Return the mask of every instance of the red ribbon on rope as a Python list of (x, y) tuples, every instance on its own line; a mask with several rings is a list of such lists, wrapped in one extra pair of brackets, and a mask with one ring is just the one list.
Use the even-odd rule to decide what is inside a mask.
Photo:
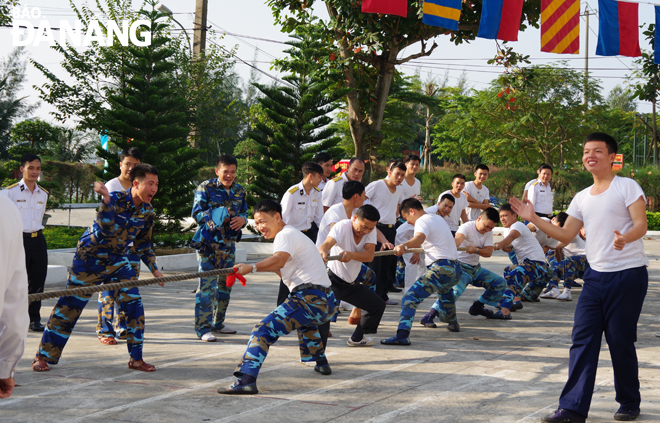
[(246, 280), (244, 276), (239, 273), (237, 273), (237, 269), (238, 268), (234, 267), (234, 273), (231, 274), (227, 276), (226, 281), (226, 286), (228, 287), (232, 287), (235, 283), (237, 278), (243, 286), (246, 286)]

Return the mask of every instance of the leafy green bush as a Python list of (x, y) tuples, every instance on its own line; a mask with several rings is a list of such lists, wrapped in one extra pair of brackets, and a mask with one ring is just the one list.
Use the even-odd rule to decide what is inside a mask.
[(648, 228), (649, 231), (660, 231), (660, 212), (647, 212), (647, 216)]
[(628, 175), (622, 174), (622, 176), (629, 176), (634, 178), (639, 183), (645, 194), (648, 200), (648, 209), (652, 211), (656, 211), (660, 210), (660, 169), (652, 167), (640, 168), (636, 172), (632, 172)]
[[(73, 227), (46, 226), (43, 232), (46, 239), (48, 249), (76, 248), (78, 240), (87, 228)], [(189, 247), (190, 242), (194, 234), (192, 233), (183, 233), (175, 234), (164, 233), (160, 234), (154, 234), (153, 239), (153, 248), (176, 248)]]

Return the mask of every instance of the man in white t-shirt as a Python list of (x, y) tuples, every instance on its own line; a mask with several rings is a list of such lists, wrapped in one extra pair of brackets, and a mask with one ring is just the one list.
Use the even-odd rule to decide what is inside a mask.
[(500, 220), (505, 229), (503, 233), (503, 240), (494, 244), (495, 250), (514, 251), (515, 255), (512, 259), (513, 265), (506, 267), (504, 271), (504, 276), (508, 287), (504, 293), (500, 303), (501, 309), (490, 318), (507, 320), (512, 318), (511, 311), (515, 311), (523, 308), (522, 304), (519, 299), (532, 302), (538, 300), (538, 296), (549, 280), (549, 270), (545, 261), (544, 251), (534, 236), (524, 223), (517, 220), (517, 216), (509, 204), (503, 204), (500, 209)]
[(401, 213), (408, 223), (414, 226), (415, 235), (412, 239), (395, 247), (395, 251), (398, 256), (403, 255), (407, 248), (417, 248), (421, 246), (424, 250), (427, 268), (427, 272), (417, 280), (403, 298), (397, 334), (389, 338), (381, 340), (381, 344), (392, 345), (411, 345), (409, 336), (417, 307), (426, 298), (436, 293), (443, 294), (451, 290), (460, 280), (462, 270), (457, 258), (457, 249), (449, 228), (443, 218), (437, 215), (426, 213), (418, 200), (412, 198), (404, 200), (401, 206)]
[[(117, 290), (100, 292), (98, 298), (98, 321), (96, 329), (97, 335), (101, 343), (105, 345), (117, 345), (117, 339), (127, 339), (127, 327), (125, 315), (119, 313), (115, 298), (120, 295), (127, 295), (128, 289), (124, 288)], [(133, 167), (141, 163), (142, 157), (141, 151), (136, 147), (132, 147), (121, 151), (119, 158), (120, 175), (107, 182), (106, 187), (109, 192), (126, 191), (132, 187), (132, 183), (130, 179), (130, 172)], [(132, 243), (129, 246), (129, 255), (128, 259), (136, 274), (136, 278), (139, 278), (140, 270), (140, 259)]]
[[(586, 256), (586, 244), (581, 232), (579, 232), (571, 243), (566, 244), (558, 242), (557, 247), (547, 253), (546, 257), (552, 271), (553, 275), (549, 285), (550, 289), (545, 293), (540, 296), (540, 298), (555, 299), (562, 301), (572, 301), (571, 287), (575, 284), (575, 278), (582, 278), (589, 265)], [(562, 227), (569, 216), (564, 212), (559, 212), (551, 221), (554, 225)], [(564, 291), (560, 294), (558, 286), (560, 280), (564, 280)]]
[(360, 181), (349, 181), (343, 185), (342, 190), (343, 202), (330, 207), (324, 214), (319, 226), (319, 230), (315, 246), (320, 247), (325, 240), (333, 225), (341, 220), (350, 219), (355, 210), (362, 206), (366, 199), (365, 187)]
[(415, 177), (420, 168), (421, 160), (418, 155), (411, 154), (407, 156), (404, 162), (406, 169), (404, 179), (401, 184), (403, 191), (404, 198), (415, 198), (422, 202), (421, 193), (421, 182)]
[(331, 205), (342, 203), (342, 187), (344, 183), (350, 180), (361, 181), (365, 170), (365, 163), (363, 159), (354, 157), (350, 160), (347, 171), (336, 177), (328, 181), (324, 187), (322, 199), (324, 213)]
[(326, 239), (318, 249), (323, 259), (327, 260), (328, 255), (341, 256), (341, 260), (334, 260), (327, 262), (329, 276), (336, 299), (345, 301), (364, 311), (354, 332), (347, 342), (350, 347), (374, 345), (373, 339), (363, 335), (368, 334), (375, 334), (386, 307), (384, 300), (368, 287), (362, 283), (368, 273), (373, 272), (363, 263), (373, 260), (376, 243), (376, 234), (374, 230), (380, 217), (377, 209), (371, 205), (362, 205), (351, 218), (339, 221), (331, 229)]
[(438, 203), (440, 203), (443, 195), (450, 194), (454, 197), (455, 203), (450, 214), (445, 219), (449, 226), (452, 235), (455, 235), (459, 225), (459, 217), (463, 223), (468, 221), (466, 210), (468, 206), (468, 198), (462, 193), (465, 186), (465, 176), (462, 174), (455, 174), (452, 179), (452, 189), (441, 193), (438, 198)]
[(324, 152), (320, 152), (314, 157), (313, 161), (318, 164), (323, 168), (324, 172), (322, 180), (318, 186), (319, 191), (323, 192), (325, 185), (329, 182), (333, 167), (333, 158), (328, 153)]
[(298, 230), (284, 223), (281, 216), (281, 204), (271, 200), (264, 200), (254, 206), (254, 222), (265, 239), (274, 239), (272, 256), (255, 264), (239, 264), (235, 266), (237, 273), (244, 275), (257, 272), (274, 272), (280, 274), (284, 282), (290, 290), (290, 296), (255, 327), (251, 334), (246, 351), (234, 374), (238, 379), (230, 387), (217, 389), (219, 394), (236, 394), (253, 395), (258, 393), (256, 379), (271, 346), (283, 335), (297, 329), (302, 340), (300, 347), (303, 361), (316, 360), (314, 370), (324, 375), (331, 375), (331, 369), (325, 355), (325, 345), (322, 340), (317, 326), (328, 322), (335, 313), (336, 301), (323, 261), (312, 241)]
[(482, 287), (486, 290), (480, 297), (469, 309), (469, 314), (475, 316), (479, 315), (490, 318), (494, 315), (493, 311), (485, 308), (486, 303), (495, 307), (502, 297), (507, 285), (505, 280), (495, 273), (481, 267), (480, 262), (480, 257), (491, 257), (493, 250), (493, 237), (492, 230), (500, 221), (498, 211), (492, 207), (482, 211), (477, 220), (468, 222), (460, 226), (455, 238), (455, 245), (466, 249), (466, 251), (458, 251), (458, 259), (461, 265), (462, 273), (459, 283), (450, 291), (440, 296), (431, 309), (420, 321), (423, 326), (434, 328), (438, 326), (432, 320), (439, 316), (441, 321), (448, 323), (447, 329), (453, 332), (461, 331), (456, 316), (456, 308), (455, 303), (465, 290), (468, 284), (478, 287)]
[(487, 180), (489, 173), (489, 167), (483, 164), (479, 164), (475, 169), (474, 176), (475, 176), (475, 180), (466, 183), (463, 192), (467, 199), (469, 205), (466, 210), (466, 214), (469, 221), (474, 221), (478, 219), (482, 211), (490, 207), (490, 197), (488, 188), (482, 184)]
[(638, 321), (648, 286), (648, 259), (644, 253), (643, 237), (647, 232), (646, 198), (639, 184), (632, 179), (615, 176), (612, 167), (618, 147), (613, 137), (603, 133), (592, 133), (586, 137), (583, 148), (582, 164), (593, 176), (594, 184), (578, 193), (571, 202), (567, 211), (568, 217), (562, 228), (538, 219), (532, 204), (511, 198), (512, 205), (522, 217), (529, 220), (559, 242), (570, 243), (584, 225), (587, 236), (586, 253), (590, 268), (585, 273), (583, 287), (575, 311), (571, 346), (569, 356), (569, 375), (559, 400), (559, 408), (554, 415), (545, 417), (543, 422), (584, 422), (588, 414), (594, 389), (603, 333), (605, 333), (614, 369), (616, 400), (621, 405), (614, 416), (614, 420), (633, 420), (639, 417), (641, 400), (637, 358), (635, 346)]
[[(399, 206), (404, 199), (400, 185), (405, 175), (406, 167), (402, 162), (396, 162), (388, 169), (388, 178), (372, 182), (366, 188), (366, 194), (370, 204), (374, 206), (379, 211), (380, 219), (377, 227), (389, 243), (394, 243), (396, 235), (395, 225), (399, 214)], [(397, 260), (395, 256), (383, 256), (375, 258), (368, 266), (376, 273), (376, 292), (389, 305), (397, 305), (396, 301), (390, 300), (387, 294), (389, 291), (396, 292), (401, 292), (394, 287)], [(379, 242), (376, 247), (377, 251), (381, 250), (383, 244)]]

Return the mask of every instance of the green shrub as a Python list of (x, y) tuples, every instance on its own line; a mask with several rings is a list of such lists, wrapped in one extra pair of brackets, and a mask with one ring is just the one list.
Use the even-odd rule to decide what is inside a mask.
[[(43, 232), (47, 243), (47, 249), (76, 248), (78, 240), (82, 235), (86, 228), (74, 227), (46, 226)], [(153, 234), (153, 248), (176, 248), (189, 247), (189, 245), (194, 233), (185, 233), (173, 234), (169, 233)]]
[(648, 210), (656, 212), (660, 210), (660, 169), (652, 167), (640, 168), (635, 172), (628, 175), (622, 173), (622, 176), (631, 176), (639, 183), (647, 198), (648, 202)]
[(649, 231), (660, 231), (660, 212), (647, 212), (647, 216), (648, 228)]

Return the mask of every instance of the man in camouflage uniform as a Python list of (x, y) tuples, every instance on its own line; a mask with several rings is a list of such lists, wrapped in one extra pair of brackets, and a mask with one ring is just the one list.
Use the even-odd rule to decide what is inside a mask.
[[(142, 164), (133, 168), (130, 173), (133, 186), (130, 191), (109, 193), (106, 187), (101, 183), (95, 183), (94, 190), (103, 196), (97, 218), (91, 227), (87, 229), (80, 239), (69, 275), (67, 289), (72, 288), (132, 280), (136, 279), (135, 271), (129, 260), (129, 244), (133, 243), (139, 256), (148, 266), (155, 277), (163, 277), (156, 265), (156, 258), (151, 246), (151, 237), (154, 220), (154, 213), (151, 202), (158, 189), (158, 172), (152, 165)], [(51, 315), (32, 366), (35, 371), (49, 371), (48, 363), (56, 364), (59, 360), (63, 350), (77, 321), (92, 294), (79, 294), (74, 296), (66, 296), (59, 299)], [(120, 312), (127, 317), (128, 334), (127, 343), (130, 359), (128, 364), (129, 368), (143, 371), (155, 371), (155, 366), (145, 363), (142, 358), (144, 322), (144, 311), (138, 288), (134, 287), (122, 293), (117, 300)]]
[[(232, 267), (234, 263), (235, 245), (241, 238), (241, 229), (247, 224), (247, 209), (245, 188), (235, 182), (237, 162), (232, 155), (222, 155), (217, 159), (215, 171), (218, 178), (205, 181), (198, 186), (193, 203), (192, 215), (199, 227), (190, 245), (197, 250), (199, 272)], [(195, 300), (195, 332), (202, 341), (213, 342), (217, 339), (211, 332), (226, 334), (237, 333), (224, 324), (227, 309), (230, 299), (231, 287), (226, 286), (226, 275), (200, 278)]]

